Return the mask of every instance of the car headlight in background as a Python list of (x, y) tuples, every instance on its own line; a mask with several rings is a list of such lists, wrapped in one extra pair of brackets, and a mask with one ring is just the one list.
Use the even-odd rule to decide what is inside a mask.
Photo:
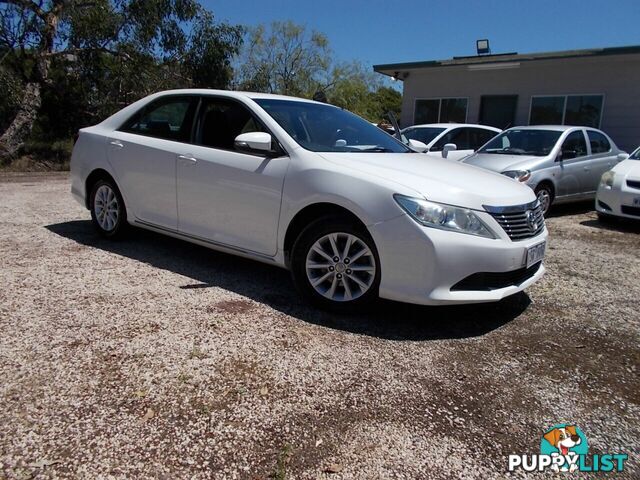
[(493, 233), (472, 210), (465, 208), (442, 204), (421, 199), (404, 196), (405, 195), (395, 194), (394, 199), (415, 221), (424, 226), (473, 235), (489, 238), (497, 238)]
[(524, 182), (528, 181), (531, 177), (531, 172), (528, 170), (511, 170), (513, 171), (508, 171), (502, 172), (502, 174), (509, 177), (519, 181), (520, 182)]
[(602, 176), (600, 181), (601, 185), (608, 188), (612, 188), (615, 178), (615, 172), (611, 171), (606, 171)]

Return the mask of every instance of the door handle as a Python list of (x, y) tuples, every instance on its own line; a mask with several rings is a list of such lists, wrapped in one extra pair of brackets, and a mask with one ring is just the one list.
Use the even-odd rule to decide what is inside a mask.
[(587, 172), (590, 171), (590, 167), (585, 166), (584, 168), (583, 166), (585, 172), (586, 170)]
[(197, 163), (197, 159), (195, 157), (188, 155), (178, 155), (178, 157), (179, 159), (189, 163), (192, 164), (193, 164)]
[(113, 140), (108, 143), (111, 143), (109, 144), (118, 148), (123, 148), (124, 146), (120, 141), (116, 140)]

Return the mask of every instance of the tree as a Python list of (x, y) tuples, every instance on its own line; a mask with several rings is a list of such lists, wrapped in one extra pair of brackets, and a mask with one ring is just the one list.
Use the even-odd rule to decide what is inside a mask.
[[(23, 82), (23, 96), (16, 113), (0, 138), (0, 160), (15, 155), (31, 132), (44, 102), (48, 99), (64, 111), (60, 97), (74, 91), (79, 95), (80, 111), (90, 116), (109, 108), (122, 101), (129, 101), (165, 85), (225, 87), (231, 78), (230, 59), (238, 52), (242, 39), (243, 28), (214, 22), (213, 15), (193, 0), (0, 0), (0, 51), (4, 52), (6, 62)], [(64, 89), (54, 88), (56, 84)]]
[(331, 54), (327, 37), (323, 34), (315, 31), (309, 31), (303, 26), (288, 22), (273, 22), (269, 28), (259, 26), (249, 30), (242, 55), (239, 60), (239, 77), (236, 83), (237, 89), (263, 91), (271, 93), (310, 97), (319, 88), (325, 87), (330, 76)]

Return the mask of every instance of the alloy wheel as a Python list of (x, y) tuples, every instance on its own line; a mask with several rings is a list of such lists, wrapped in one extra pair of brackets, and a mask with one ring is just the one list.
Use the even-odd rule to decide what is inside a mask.
[(305, 268), (308, 281), (315, 291), (324, 297), (333, 301), (344, 302), (356, 300), (367, 292), (374, 282), (376, 271), (376, 264), (374, 255), (365, 242), (353, 234), (341, 232), (324, 235), (315, 242), (307, 253)]
[(96, 191), (94, 199), (94, 212), (99, 226), (106, 232), (110, 232), (117, 226), (120, 213), (120, 208), (117, 196), (113, 189), (108, 185), (101, 185)]

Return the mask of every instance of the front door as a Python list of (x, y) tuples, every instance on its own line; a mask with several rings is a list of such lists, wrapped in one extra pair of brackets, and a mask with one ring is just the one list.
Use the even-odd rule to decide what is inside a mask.
[(518, 96), (516, 95), (485, 95), (481, 97), (479, 124), (496, 127), (504, 130), (515, 125), (515, 118)]
[(556, 184), (558, 189), (556, 196), (561, 197), (581, 194), (583, 191), (583, 185), (585, 173), (585, 169), (588, 168), (589, 159), (587, 147), (583, 131), (581, 130), (575, 130), (567, 135), (561, 146), (559, 159), (556, 162), (558, 171)]
[(109, 160), (115, 172), (116, 179), (127, 202), (129, 220), (137, 219), (149, 224), (160, 226), (173, 230), (177, 229), (176, 181), (176, 152), (182, 149), (189, 139), (197, 98), (186, 96), (169, 96), (160, 99), (148, 105), (108, 138)]
[(178, 228), (180, 232), (228, 246), (266, 255), (275, 255), (277, 248), (277, 232), (284, 179), (290, 157), (269, 158), (263, 155), (254, 155), (234, 150), (234, 140), (237, 135), (254, 131), (266, 131), (264, 125), (242, 104), (234, 100), (211, 97), (204, 97), (198, 115), (194, 145), (185, 146), (184, 151), (178, 156), (177, 173)]

